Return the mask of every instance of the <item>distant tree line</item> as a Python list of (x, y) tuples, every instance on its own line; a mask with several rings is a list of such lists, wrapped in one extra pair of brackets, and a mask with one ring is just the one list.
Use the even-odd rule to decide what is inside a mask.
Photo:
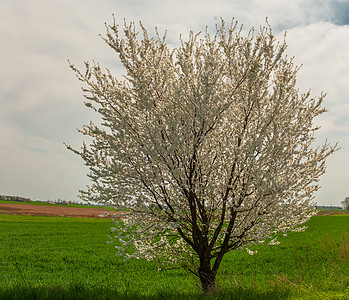
[(334, 206), (330, 205), (332, 206), (316, 206), (316, 209), (324, 209), (333, 210), (342, 209), (342, 207), (340, 206)]
[[(49, 204), (53, 204), (68, 205), (73, 204), (86, 205), (88, 206), (93, 205), (97, 205), (95, 204), (87, 203), (74, 201), (70, 201), (63, 199), (59, 198), (55, 200), (31, 200), (33, 199), (17, 196), (12, 196), (0, 195), (0, 200), (10, 201), (27, 202), (44, 202)], [(107, 206), (105, 205), (100, 205), (103, 206)]]
[(345, 210), (349, 210), (349, 197), (347, 197), (340, 203), (342, 204), (342, 208)]
[(12, 196), (0, 195), (0, 200), (12, 201), (25, 202), (30, 202), (33, 201), (29, 198), (22, 197), (18, 196)]

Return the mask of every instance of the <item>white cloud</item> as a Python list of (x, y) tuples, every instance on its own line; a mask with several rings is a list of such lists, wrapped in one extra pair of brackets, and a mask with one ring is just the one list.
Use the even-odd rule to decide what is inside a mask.
[(324, 105), (329, 111), (318, 118), (315, 123), (322, 127), (317, 134), (319, 142), (323, 143), (326, 139), (334, 145), (337, 141), (342, 149), (328, 159), (327, 166), (327, 173), (322, 177), (320, 182), (322, 189), (316, 193), (316, 200), (321, 204), (334, 204), (338, 203), (348, 194), (347, 189), (347, 170), (349, 163), (349, 88), (348, 84), (349, 76), (349, 26), (340, 26), (327, 22), (321, 22), (302, 27), (296, 27), (288, 30), (287, 37), (287, 41), (289, 46), (287, 51), (292, 57), (294, 54), (296, 64), (304, 64), (298, 76), (298, 85), (303, 92), (311, 88), (313, 96), (318, 95), (323, 91), (328, 93), (324, 101)]
[(294, 28), (287, 31), (288, 54), (295, 55), (295, 62), (298, 64), (304, 63), (299, 78), (299, 84), (302, 88), (306, 88), (306, 85), (311, 84), (312, 88), (315, 93), (319, 93), (325, 89), (331, 99), (331, 103), (340, 102), (344, 97), (348, 97), (343, 93), (347, 88), (347, 81), (349, 73), (349, 26), (338, 26), (331, 23), (317, 23), (306, 26)]
[(349, 26), (339, 26), (329, 23), (318, 23), (303, 27), (294, 28), (288, 31), (287, 38), (289, 47), (287, 52), (291, 55), (295, 55), (295, 62), (298, 64), (304, 63), (298, 77), (298, 85), (302, 91), (306, 91), (311, 87), (313, 95), (319, 95), (323, 91), (328, 93), (324, 101), (324, 106), (330, 110), (319, 119), (319, 124), (323, 126), (322, 132), (337, 134), (344, 134), (349, 138), (349, 89), (348, 85), (349, 71)]
[(6, 128), (0, 132), (0, 142), (1, 140), (0, 155), (1, 159), (0, 186), (1, 194), (12, 195), (18, 195), (43, 200), (48, 198), (52, 199), (63, 198), (69, 200), (75, 197), (78, 193), (76, 184), (76, 180), (81, 184), (87, 183), (86, 170), (80, 161), (76, 160), (72, 153), (68, 157), (63, 143), (55, 142), (33, 135), (23, 135), (22, 131), (11, 124), (6, 123), (3, 119), (0, 119), (0, 128)]

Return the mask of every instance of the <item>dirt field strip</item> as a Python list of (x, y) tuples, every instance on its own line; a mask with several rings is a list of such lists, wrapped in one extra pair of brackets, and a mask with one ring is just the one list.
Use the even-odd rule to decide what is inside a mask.
[[(102, 218), (115, 218), (114, 214), (119, 212), (115, 212), (102, 208), (86, 208), (63, 206), (44, 206), (25, 204), (20, 203), (18, 204), (4, 203), (0, 203), (0, 214), (19, 215), (47, 216), (73, 217), (79, 217)], [(349, 211), (319, 211), (317, 215), (326, 215), (345, 214), (349, 214)], [(109, 214), (110, 215), (105, 215), (105, 212)]]
[[(0, 203), (0, 214), (23, 215), (46, 216), (74, 217), (79, 217), (102, 218), (113, 218), (113, 214), (118, 212), (113, 212), (109, 210), (102, 208), (83, 208), (63, 206), (44, 206), (25, 204), (14, 204)], [(106, 211), (109, 215), (107, 217), (105, 214)]]
[(345, 214), (349, 214), (349, 211), (348, 210), (338, 211), (334, 211), (328, 210), (330, 211), (324, 210), (322, 211), (320, 211), (316, 214), (319, 216), (327, 216), (332, 215)]

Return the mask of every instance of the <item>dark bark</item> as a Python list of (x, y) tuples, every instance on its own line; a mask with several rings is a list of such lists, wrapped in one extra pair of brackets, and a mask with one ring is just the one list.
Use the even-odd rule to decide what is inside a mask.
[(199, 279), (200, 279), (202, 290), (205, 293), (209, 293), (215, 290), (215, 286), (216, 272), (214, 272), (211, 268), (210, 263), (210, 259), (206, 257), (202, 259), (200, 259), (200, 266), (198, 270)]
[(211, 270), (200, 270), (199, 268), (199, 276), (201, 284), (202, 290), (205, 293), (209, 293), (215, 290), (215, 282), (216, 274)]

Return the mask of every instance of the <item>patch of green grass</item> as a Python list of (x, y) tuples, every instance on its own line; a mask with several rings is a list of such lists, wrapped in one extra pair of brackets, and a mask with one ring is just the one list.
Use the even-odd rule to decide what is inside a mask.
[(107, 244), (110, 227), (114, 226), (110, 219), (67, 218), (22, 216), (1, 216), (0, 221), (1, 232), (0, 237), (0, 290), (20, 287), (37, 289), (46, 286), (63, 288), (78, 284), (87, 287), (96, 287), (106, 289), (117, 288), (118, 292), (124, 294), (130, 293), (144, 295), (151, 295), (160, 290), (177, 290), (178, 284), (186, 288), (191, 282), (195, 290), (196, 281), (181, 270), (158, 272), (156, 264), (143, 261), (124, 261), (115, 255), (116, 251), (112, 244)]
[(62, 223), (60, 222), (68, 223), (72, 222), (73, 223), (93, 223), (106, 222), (110, 225), (112, 220), (108, 219), (98, 218), (91, 218), (69, 217), (65, 217), (47, 216), (43, 216), (21, 215), (0, 215), (0, 222), (6, 221), (13, 222), (24, 222), (45, 223)]
[(334, 212), (338, 211), (342, 212), (346, 210), (344, 210), (339, 208), (338, 209), (328, 208), (320, 208), (319, 211), (336, 211)]
[(15, 201), (0, 200), (0, 204), (4, 203), (11, 204), (24, 204), (40, 206), (52, 206), (69, 207), (88, 208), (99, 208), (109, 210), (116, 210), (112, 207), (104, 206), (88, 205), (70, 204), (66, 205), (60, 204), (53, 204), (44, 202), (36, 201), (25, 202)]
[(218, 292), (212, 295), (202, 295), (198, 279), (182, 270), (158, 270), (156, 263), (139, 260), (124, 261), (115, 255), (113, 244), (106, 244), (113, 222), (109, 219), (47, 217), (0, 215), (0, 299), (224, 299), (326, 299), (325, 295), (331, 295), (331, 299), (344, 299), (349, 296), (349, 216), (342, 215), (313, 217), (308, 224), (309, 228), (305, 232), (291, 233), (286, 237), (280, 236), (281, 244), (276, 246), (260, 245), (250, 248), (259, 252), (252, 257), (244, 250), (233, 251), (224, 258), (217, 280)]
[(225, 257), (225, 262), (220, 271), (220, 277), (222, 281), (235, 287), (253, 286), (257, 289), (264, 290), (271, 286), (278, 287), (290, 288), (295, 291), (304, 290), (316, 290), (320, 292), (336, 291), (340, 293), (349, 293), (349, 216), (341, 215), (323, 216), (313, 217), (308, 223), (308, 230), (298, 233), (289, 233), (287, 237), (281, 236), (279, 238), (280, 244), (275, 246), (267, 245), (260, 245), (251, 247), (251, 250), (258, 250), (257, 254), (251, 256), (245, 251), (234, 251)]

